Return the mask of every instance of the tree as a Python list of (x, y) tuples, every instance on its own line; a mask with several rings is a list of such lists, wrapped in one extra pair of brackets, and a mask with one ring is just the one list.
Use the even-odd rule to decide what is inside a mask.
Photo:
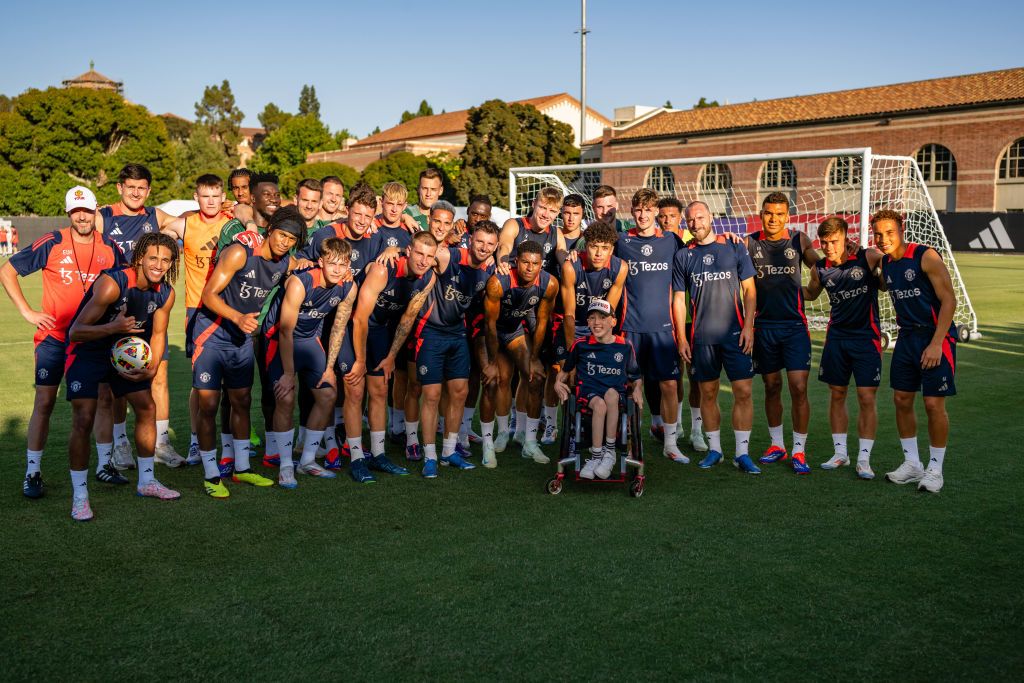
[(417, 111), (416, 112), (404, 111), (401, 117), (401, 123), (404, 123), (415, 118), (423, 116), (429, 116), (434, 114), (432, 107), (428, 104), (426, 100), (422, 100)]
[(0, 188), (0, 213), (56, 215), (63, 213), (63, 195), (73, 184), (82, 184), (96, 190), (100, 203), (116, 201), (115, 180), (120, 169), (128, 162), (144, 164), (153, 174), (153, 191), (150, 202), (159, 203), (170, 198), (173, 179), (173, 153), (164, 121), (140, 106), (128, 103), (114, 92), (79, 89), (30, 90), (12, 99), (12, 111), (0, 113)]
[(339, 176), (347, 192), (360, 178), (360, 173), (350, 166), (334, 162), (315, 162), (301, 164), (286, 171), (279, 178), (280, 191), (290, 197), (294, 195), (297, 186), (300, 181), (307, 178), (311, 178), (319, 180), (330, 175)]
[(238, 159), (237, 147), (241, 139), (239, 128), (244, 115), (236, 105), (229, 81), (225, 79), (220, 86), (207, 86), (204, 90), (202, 101), (195, 103), (196, 122), (206, 126), (211, 130), (224, 147), (226, 153), (232, 164), (237, 163)]
[(312, 115), (299, 115), (291, 118), (273, 133), (267, 136), (249, 163), (249, 167), (255, 171), (275, 173), (279, 175), (295, 166), (305, 163), (307, 155), (311, 152), (330, 149), (334, 142), (326, 126)]
[(333, 134), (334, 144), (336, 149), (342, 149), (344, 141), (349, 139), (353, 137), (347, 127)]
[[(460, 174), (463, 163), (462, 157), (453, 155), (446, 152), (439, 152), (426, 155), (428, 165), (437, 168), (441, 171), (448, 181), (455, 182)], [(448, 187), (448, 182), (445, 186)]]
[(316, 95), (315, 86), (309, 85), (303, 85), (299, 98), (298, 109), (298, 115), (303, 116), (309, 115), (318, 120), (320, 119), (320, 104)]
[(369, 135), (373, 135), (377, 134), (381, 132), (381, 130), (379, 126), (376, 126), (373, 130)]
[(667, 109), (672, 109), (672, 104), (670, 100), (666, 100), (665, 104), (662, 106)]
[(266, 131), (268, 135), (274, 132), (287, 122), (293, 115), (282, 110), (275, 104), (271, 102), (266, 105), (264, 109), (257, 117), (261, 125)]
[(164, 123), (167, 129), (169, 138), (173, 142), (185, 142), (191, 136), (194, 124), (186, 119), (170, 114), (165, 114), (160, 116)]
[[(391, 154), (370, 164), (364, 169), (361, 179), (372, 187), (379, 193), (386, 182), (395, 181), (403, 183), (409, 191), (410, 202), (416, 202), (416, 191), (419, 181), (419, 174), (428, 167), (438, 168), (425, 157), (415, 155), (405, 151), (399, 151)], [(442, 172), (442, 182), (445, 187), (444, 198), (452, 199), (452, 187), (443, 170), (439, 168)]]
[(0, 112), (7, 112), (11, 111), (13, 106), (11, 98), (5, 95), (0, 94)]
[(208, 127), (196, 124), (187, 140), (173, 143), (176, 171), (175, 196), (190, 196), (194, 188), (194, 180), (203, 174), (210, 173), (217, 175), (226, 181), (232, 165), (224, 150)]
[(720, 106), (717, 100), (708, 101), (703, 95), (698, 102), (694, 105), (694, 109), (700, 109), (705, 108), (716, 107)]
[(508, 196), (508, 169), (514, 167), (572, 163), (578, 159), (579, 153), (573, 143), (574, 135), (570, 126), (547, 117), (531, 105), (508, 104), (500, 100), (491, 100), (469, 110), (466, 127), (467, 143), (462, 153), (463, 167), (454, 185), (456, 199), (461, 204), (466, 204), (473, 193), (487, 193), (493, 198)]

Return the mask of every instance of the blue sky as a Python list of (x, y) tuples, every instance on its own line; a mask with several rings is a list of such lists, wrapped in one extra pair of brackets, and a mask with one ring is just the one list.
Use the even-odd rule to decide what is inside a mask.
[[(125, 83), (125, 96), (157, 113), (172, 112), (191, 119), (204, 87), (228, 79), (248, 125), (258, 125), (257, 115), (268, 101), (293, 112), (303, 83), (316, 86), (323, 120), (334, 130), (345, 128), (359, 136), (397, 124), (401, 113), (427, 99), (436, 111), (462, 109), (495, 97), (509, 100), (579, 90), (579, 0), (351, 2), (273, 2), (76, 3), (52, 1), (6, 5), (0, 57), (0, 93), (15, 95), (30, 87), (55, 85), (86, 70), (93, 59), (98, 71)], [(783, 2), (779, 3), (589, 0), (588, 13), (588, 103), (610, 118), (614, 107), (635, 104), (690, 106), (702, 96), (732, 103), (1024, 66), (1019, 32), (1024, 22), (1024, 2), (970, 2)]]

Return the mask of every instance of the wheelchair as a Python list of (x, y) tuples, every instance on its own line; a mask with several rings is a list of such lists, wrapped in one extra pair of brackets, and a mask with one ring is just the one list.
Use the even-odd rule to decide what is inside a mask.
[(556, 475), (545, 483), (545, 490), (553, 496), (561, 493), (570, 466), (574, 481), (586, 483), (626, 483), (629, 496), (642, 497), (645, 487), (645, 473), (641, 435), (641, 410), (631, 398), (627, 398), (619, 405), (626, 404), (620, 416), (616, 440), (616, 451), (618, 466), (608, 479), (586, 479), (579, 476), (583, 463), (581, 452), (585, 455), (589, 453), (591, 411), (587, 405), (580, 405), (576, 396), (572, 394), (564, 406), (561, 426), (560, 451)]

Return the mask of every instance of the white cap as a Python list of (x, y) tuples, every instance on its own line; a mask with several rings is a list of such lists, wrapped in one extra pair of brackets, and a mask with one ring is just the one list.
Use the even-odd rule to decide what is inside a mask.
[(65, 200), (65, 211), (68, 213), (77, 208), (83, 208), (95, 211), (97, 207), (97, 201), (93, 192), (89, 189), (83, 186), (75, 186), (66, 193)]
[(606, 316), (612, 316), (612, 310), (609, 302), (603, 299), (593, 298), (588, 309), (588, 314), (591, 312), (599, 312)]

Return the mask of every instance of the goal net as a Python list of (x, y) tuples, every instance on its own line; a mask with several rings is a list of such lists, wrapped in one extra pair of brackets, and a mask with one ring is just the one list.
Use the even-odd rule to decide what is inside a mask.
[[(750, 233), (760, 229), (760, 202), (771, 192), (783, 192), (790, 200), (790, 229), (807, 233), (817, 248), (816, 231), (820, 222), (833, 213), (843, 216), (850, 225), (851, 239), (866, 247), (873, 243), (869, 222), (870, 214), (887, 207), (904, 215), (906, 240), (934, 247), (949, 267), (958, 302), (955, 320), (961, 340), (978, 336), (976, 315), (919, 169), (914, 158), (872, 154), (870, 148), (656, 160), (509, 169), (511, 214), (525, 216), (541, 187), (554, 186), (566, 194), (575, 193), (584, 196), (586, 220), (593, 220), (591, 197), (596, 186), (606, 184), (616, 188), (619, 219), (629, 222), (631, 195), (644, 186), (666, 197), (677, 197), (683, 204), (700, 199), (711, 207), (716, 232)], [(806, 304), (806, 314), (813, 329), (825, 329), (830, 311), (827, 295)], [(895, 317), (888, 295), (879, 296), (881, 328), (890, 340), (896, 337)]]

